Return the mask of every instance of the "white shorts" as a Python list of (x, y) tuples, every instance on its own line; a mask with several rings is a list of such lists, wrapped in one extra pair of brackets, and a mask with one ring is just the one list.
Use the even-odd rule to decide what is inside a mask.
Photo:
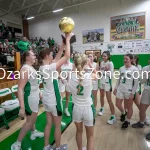
[(93, 79), (93, 89), (91, 90), (98, 90), (98, 80), (94, 81)]
[(150, 90), (144, 89), (144, 90), (141, 97), (141, 103), (143, 104), (150, 105)]
[(70, 92), (70, 90), (67, 84), (63, 84), (60, 79), (59, 84), (59, 89), (60, 93), (64, 93), (66, 90), (66, 92)]
[(58, 116), (62, 116), (62, 113), (64, 112), (59, 112), (57, 106), (58, 105), (54, 105), (44, 104), (43, 102), (43, 105), (45, 109), (46, 112), (50, 112), (52, 115), (57, 117)]
[(111, 84), (101, 84), (100, 82), (100, 89), (103, 89), (105, 91), (110, 91), (111, 93), (112, 89), (113, 88), (109, 85)]
[(118, 89), (117, 90), (116, 97), (119, 99), (129, 99), (131, 92), (124, 92)]
[(72, 114), (73, 118), (73, 121), (77, 123), (79, 123), (83, 122), (85, 126), (94, 126), (95, 122), (95, 115), (94, 110), (95, 112), (93, 105), (92, 106), (88, 106), (82, 107), (84, 106), (78, 107), (80, 106), (74, 106), (73, 109), (73, 116)]

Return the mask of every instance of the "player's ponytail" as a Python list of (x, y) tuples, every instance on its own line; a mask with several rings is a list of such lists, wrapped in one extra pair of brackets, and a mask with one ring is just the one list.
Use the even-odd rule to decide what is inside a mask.
[(83, 77), (84, 73), (83, 75), (84, 67), (87, 63), (87, 56), (84, 54), (76, 54), (74, 58), (74, 63), (76, 68), (78, 72), (77, 73), (79, 80), (79, 85), (80, 85), (83, 79)]

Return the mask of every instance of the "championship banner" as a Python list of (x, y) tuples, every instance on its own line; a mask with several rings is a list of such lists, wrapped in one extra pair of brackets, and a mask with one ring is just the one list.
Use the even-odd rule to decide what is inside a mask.
[(142, 13), (138, 13), (125, 15), (113, 17), (110, 18), (110, 23), (111, 21), (110, 28), (110, 40), (113, 41), (125, 40), (140, 39), (145, 39), (145, 12), (140, 12)]

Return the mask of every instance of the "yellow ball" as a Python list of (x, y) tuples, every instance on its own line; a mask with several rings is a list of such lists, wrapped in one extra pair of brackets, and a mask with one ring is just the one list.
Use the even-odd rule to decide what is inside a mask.
[(65, 33), (69, 33), (73, 31), (72, 30), (74, 29), (75, 24), (72, 18), (68, 17), (63, 17), (60, 21), (59, 26), (60, 30)]

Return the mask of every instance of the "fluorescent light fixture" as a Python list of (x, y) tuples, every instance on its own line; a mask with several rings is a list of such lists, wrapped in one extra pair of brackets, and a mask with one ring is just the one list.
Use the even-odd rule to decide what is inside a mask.
[(35, 17), (28, 17), (27, 20), (33, 19)]
[(58, 10), (54, 10), (53, 13), (63, 11), (63, 9), (56, 9)]

